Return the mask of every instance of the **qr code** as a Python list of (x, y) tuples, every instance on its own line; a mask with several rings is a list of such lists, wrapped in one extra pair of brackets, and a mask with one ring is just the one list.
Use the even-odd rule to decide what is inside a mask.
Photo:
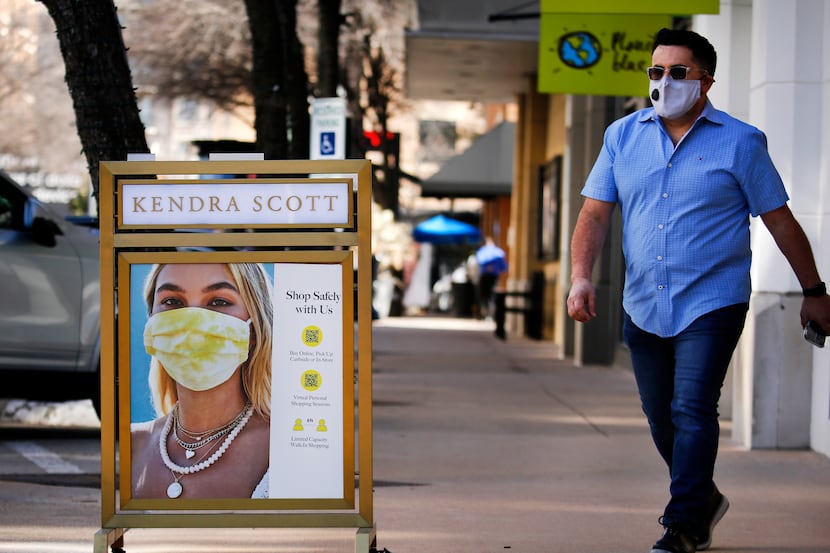
[(321, 339), (320, 334), (320, 328), (315, 328), (310, 327), (305, 329), (304, 342), (308, 344), (314, 344), (319, 343), (320, 339)]
[(319, 388), (321, 384), (320, 379), (320, 374), (315, 372), (307, 372), (302, 375), (303, 377), (303, 387), (307, 389), (315, 389)]

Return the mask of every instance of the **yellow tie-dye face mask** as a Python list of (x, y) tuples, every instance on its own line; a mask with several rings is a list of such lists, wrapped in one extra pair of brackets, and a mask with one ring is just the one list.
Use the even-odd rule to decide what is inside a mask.
[(189, 307), (160, 312), (150, 317), (144, 329), (144, 343), (147, 353), (157, 358), (165, 370), (175, 381), (191, 390), (202, 391), (211, 389), (227, 381), (239, 365), (247, 360), (250, 335), (249, 327), (250, 321), (244, 321), (235, 317), (207, 309), (195, 307)]

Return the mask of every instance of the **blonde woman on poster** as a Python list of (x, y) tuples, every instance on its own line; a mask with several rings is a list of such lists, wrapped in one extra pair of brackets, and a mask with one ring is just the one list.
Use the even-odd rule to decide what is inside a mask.
[(144, 347), (151, 357), (149, 385), (157, 419), (131, 425), (131, 482), (133, 498), (267, 498), (268, 484), (271, 384), (272, 312), (271, 285), (262, 265), (255, 263), (154, 265), (145, 283), (144, 296), (149, 317), (143, 332)]

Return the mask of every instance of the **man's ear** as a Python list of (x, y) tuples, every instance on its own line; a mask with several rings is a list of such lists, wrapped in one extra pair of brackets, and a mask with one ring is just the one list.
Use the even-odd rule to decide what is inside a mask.
[(715, 81), (714, 77), (706, 73), (701, 80), (701, 94), (702, 96), (708, 93)]

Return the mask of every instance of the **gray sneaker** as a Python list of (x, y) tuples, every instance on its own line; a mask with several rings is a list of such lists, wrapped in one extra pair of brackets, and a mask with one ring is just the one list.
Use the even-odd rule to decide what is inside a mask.
[(714, 528), (728, 510), (730, 504), (727, 498), (715, 487), (714, 491), (707, 504), (707, 517), (703, 524), (696, 541), (696, 549), (700, 551), (708, 549), (711, 545), (712, 541), (712, 535)]

